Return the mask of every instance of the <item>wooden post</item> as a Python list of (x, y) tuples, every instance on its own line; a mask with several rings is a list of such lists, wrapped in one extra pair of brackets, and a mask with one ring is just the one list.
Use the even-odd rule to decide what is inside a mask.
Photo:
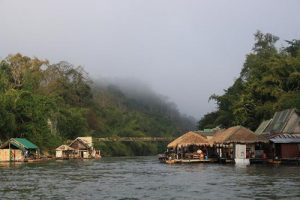
[(11, 154), (10, 141), (9, 142), (9, 161), (11, 161)]

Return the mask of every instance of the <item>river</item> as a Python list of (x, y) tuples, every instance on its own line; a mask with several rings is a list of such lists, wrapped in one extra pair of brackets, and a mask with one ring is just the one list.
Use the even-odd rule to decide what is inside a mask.
[(159, 163), (156, 157), (124, 157), (120, 158), (114, 157), (112, 158), (104, 158), (100, 160), (94, 160), (52, 161), (40, 163), (15, 163), (17, 164), (0, 163), (0, 199), (118, 199), (234, 199), (300, 199), (300, 166), (276, 166), (262, 165), (242, 166), (211, 164), (189, 164), (169, 165)]

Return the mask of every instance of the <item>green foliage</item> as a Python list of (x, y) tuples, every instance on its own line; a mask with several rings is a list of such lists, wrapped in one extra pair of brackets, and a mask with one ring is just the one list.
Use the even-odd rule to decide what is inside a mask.
[(220, 114), (217, 112), (210, 112), (212, 113), (207, 113), (198, 123), (198, 129), (201, 130), (205, 129), (206, 128), (213, 128), (219, 125), (217, 124), (216, 120), (219, 116)]
[(143, 156), (156, 155), (165, 151), (165, 148), (167, 144), (166, 142), (137, 142), (139, 141), (131, 142), (121, 142), (117, 141), (119, 142), (96, 142), (94, 147), (101, 150), (101, 155), (106, 156)]
[(83, 109), (69, 107), (71, 108), (62, 108), (57, 115), (57, 127), (60, 133), (60, 135), (66, 138), (75, 138), (79, 136), (84, 136), (87, 132), (88, 128), (87, 126), (87, 122), (85, 118), (85, 110)]
[[(168, 136), (173, 136), (186, 130), (193, 129), (193, 120), (180, 114), (172, 103), (158, 97), (158, 95), (152, 94), (147, 96), (141, 95), (135, 98), (129, 97), (117, 86), (112, 85), (106, 86), (92, 84), (82, 67), (76, 67), (66, 62), (60, 62), (55, 64), (51, 64), (46, 60), (40, 60), (36, 58), (32, 58), (18, 54), (9, 56), (0, 62), (0, 139), (3, 141), (13, 137), (25, 137), (35, 143), (43, 150), (52, 150), (61, 144), (63, 140), (73, 139), (79, 136), (92, 135), (95, 137), (103, 137), (112, 136), (119, 137)], [(130, 155), (144, 155), (153, 154), (158, 150), (155, 145), (143, 143), (127, 143), (117, 142), (112, 144), (104, 143), (99, 143), (99, 149), (101, 149), (109, 155), (117, 155), (121, 156)]]
[(86, 92), (89, 88), (88, 84), (84, 82), (82, 77), (78, 78), (80, 73), (74, 69), (69, 69), (68, 74), (73, 78), (63, 79), (67, 74), (61, 73), (51, 77), (47, 72), (56, 65), (49, 65), (48, 61), (43, 61), (36, 58), (30, 58), (19, 54), (8, 56), (8, 57), (0, 62), (0, 101), (1, 105), (0, 114), (1, 118), (0, 121), (1, 139), (7, 139), (11, 137), (26, 137), (38, 145), (42, 149), (52, 149), (58, 146), (64, 138), (70, 138), (86, 132), (87, 127), (83, 109), (74, 106), (70, 107), (71, 103), (66, 101), (58, 90), (51, 90), (54, 82), (59, 79), (56, 86), (62, 88), (62, 85), (70, 85), (76, 82), (74, 87), (80, 88), (72, 92), (65, 90), (65, 93), (74, 93), (76, 97), (76, 102), (84, 102), (80, 98), (84, 99), (89, 96)]
[(268, 119), (278, 110), (295, 107), (299, 108), (300, 90), (300, 44), (299, 40), (287, 41), (288, 46), (277, 50), (275, 45), (279, 38), (269, 33), (264, 34), (259, 31), (255, 35), (255, 44), (252, 52), (247, 55), (245, 62), (239, 77), (232, 86), (227, 89), (223, 95), (212, 95), (210, 99), (215, 100), (218, 106), (218, 110), (212, 113), (205, 115), (199, 122), (199, 128), (210, 128), (216, 125), (227, 127), (234, 125), (242, 125), (251, 128), (252, 130), (256, 129), (259, 124), (262, 120)]

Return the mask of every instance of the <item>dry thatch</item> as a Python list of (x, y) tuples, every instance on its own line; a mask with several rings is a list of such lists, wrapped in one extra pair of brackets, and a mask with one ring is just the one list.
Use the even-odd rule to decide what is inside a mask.
[(193, 132), (188, 132), (176, 139), (170, 143), (169, 143), (167, 147), (170, 148), (176, 148), (177, 146), (181, 147), (179, 146), (197, 145), (207, 145), (209, 144), (207, 139), (203, 136), (197, 133)]
[(244, 143), (244, 144), (248, 143), (263, 142), (255, 133), (248, 129), (244, 127), (240, 126), (235, 126), (224, 130), (218, 131), (213, 137), (210, 141), (210, 143), (216, 144), (220, 144), (239, 143)]

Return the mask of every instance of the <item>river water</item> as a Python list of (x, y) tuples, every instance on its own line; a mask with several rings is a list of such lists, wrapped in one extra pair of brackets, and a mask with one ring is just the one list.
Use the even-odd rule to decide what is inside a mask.
[(290, 199), (300, 199), (300, 166), (272, 166), (262, 165), (242, 166), (211, 164), (189, 164), (169, 165), (159, 163), (156, 157), (125, 157), (123, 158), (104, 158), (100, 160), (94, 160), (52, 161), (40, 163), (26, 163), (8, 164), (0, 163), (0, 199), (184, 199)]

